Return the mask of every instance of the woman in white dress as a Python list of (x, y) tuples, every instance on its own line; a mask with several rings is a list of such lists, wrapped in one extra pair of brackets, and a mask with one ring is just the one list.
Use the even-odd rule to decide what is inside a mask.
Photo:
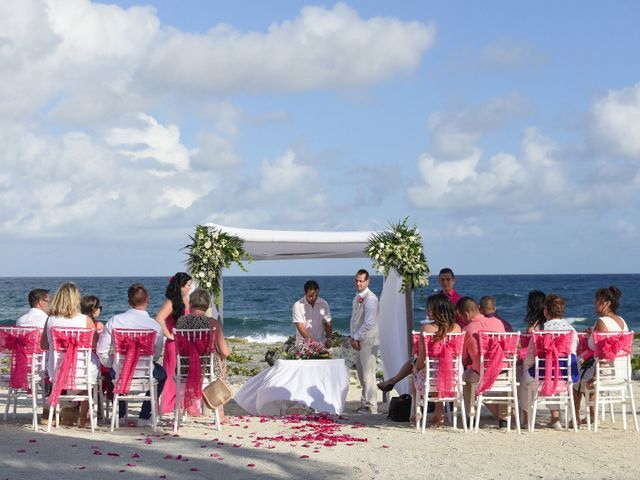
[[(94, 321), (88, 316), (81, 313), (81, 300), (79, 288), (73, 282), (66, 282), (59, 287), (53, 299), (50, 304), (49, 315), (44, 327), (41, 339), (41, 349), (48, 350), (47, 363), (47, 368), (50, 378), (54, 377), (53, 350), (51, 339), (51, 327), (74, 327), (95, 329)], [(92, 360), (90, 368), (90, 376), (96, 379), (99, 369), (99, 361), (96, 355), (92, 353)], [(86, 424), (86, 413), (88, 409), (88, 404), (86, 401), (81, 403), (80, 408), (80, 424)]]
[[(624, 319), (616, 313), (619, 306), (621, 291), (615, 286), (608, 286), (610, 287), (598, 289), (595, 294), (594, 308), (596, 313), (599, 317), (594, 326), (586, 330), (590, 334), (588, 343), (591, 350), (595, 350), (595, 344), (592, 332), (619, 332), (628, 331), (628, 327)], [(592, 381), (595, 371), (595, 363), (586, 361), (582, 369), (581, 381), (575, 386), (574, 399), (576, 407), (576, 412), (579, 412), (583, 392), (585, 385)], [(616, 375), (625, 375), (627, 366), (625, 358), (618, 358), (613, 361)], [(593, 419), (594, 413), (591, 407), (590, 415)], [(584, 423), (584, 419), (579, 422)]]

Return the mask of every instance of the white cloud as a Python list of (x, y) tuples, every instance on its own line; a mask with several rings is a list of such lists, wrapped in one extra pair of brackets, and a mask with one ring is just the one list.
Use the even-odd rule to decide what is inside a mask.
[(403, 22), (394, 18), (380, 17), (362, 19), (355, 10), (344, 4), (337, 4), (331, 10), (320, 7), (304, 7), (296, 19), (270, 25), (266, 33), (242, 33), (227, 25), (217, 25), (203, 35), (186, 33), (175, 30), (165, 30), (150, 53), (148, 64), (140, 76), (160, 90), (170, 88), (225, 92), (242, 90), (259, 91), (293, 91), (324, 88), (366, 86), (386, 79), (400, 72), (411, 71), (417, 67), (424, 52), (432, 46), (435, 36), (435, 27), (417, 22)]
[(114, 128), (109, 131), (105, 139), (108, 144), (116, 148), (118, 152), (129, 157), (134, 160), (147, 159), (153, 159), (163, 164), (172, 166), (181, 171), (188, 170), (190, 152), (180, 141), (180, 131), (178, 126), (174, 125), (165, 126), (160, 124), (151, 116), (141, 113), (137, 115), (138, 125), (124, 128)]
[(518, 40), (510, 39), (501, 39), (492, 42), (482, 47), (475, 62), (477, 65), (492, 71), (503, 70), (509, 71), (536, 68), (545, 65), (549, 61), (547, 55), (528, 44)]
[(478, 140), (486, 133), (500, 128), (515, 118), (524, 114), (527, 110), (527, 103), (523, 97), (517, 94), (511, 94), (506, 96), (494, 98), (484, 104), (445, 112), (436, 112), (430, 115), (427, 125), (434, 153), (441, 157), (452, 158), (471, 155)]
[(593, 127), (596, 138), (604, 143), (611, 150), (615, 153), (635, 158), (640, 160), (640, 82), (635, 85), (618, 90), (610, 90), (607, 95), (595, 101), (592, 110)]
[(539, 205), (549, 202), (562, 202), (571, 197), (562, 168), (554, 156), (556, 146), (536, 129), (527, 129), (524, 133), (520, 157), (506, 153), (499, 153), (484, 161), (482, 151), (476, 148), (470, 156), (454, 160), (442, 160), (425, 153), (418, 160), (418, 168), (421, 181), (408, 187), (407, 194), (412, 204), (418, 208), (427, 208), (459, 210), (476, 209), (482, 207), (493, 207), (514, 217), (515, 221), (524, 222), (539, 218)]

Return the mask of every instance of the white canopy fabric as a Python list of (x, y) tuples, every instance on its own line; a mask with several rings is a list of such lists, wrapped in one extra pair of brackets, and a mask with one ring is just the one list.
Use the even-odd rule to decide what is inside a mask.
[(253, 260), (273, 260), (296, 259), (329, 258), (358, 258), (366, 256), (365, 251), (368, 238), (376, 232), (369, 231), (361, 232), (327, 232), (287, 231), (246, 229), (230, 227), (209, 223), (206, 227), (213, 227), (229, 234), (237, 236), (244, 241), (244, 248), (252, 256)]

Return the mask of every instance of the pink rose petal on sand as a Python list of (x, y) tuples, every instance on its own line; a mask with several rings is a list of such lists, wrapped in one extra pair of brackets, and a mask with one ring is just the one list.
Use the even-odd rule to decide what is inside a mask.
[(86, 466), (81, 466), (77, 468), (80, 470), (86, 469)]
[(26, 450), (24, 449), (20, 449), (15, 452), (17, 453), (26, 453)]
[(131, 458), (140, 458), (140, 455), (136, 453), (134, 453)]
[(255, 464), (251, 463), (246, 465), (248, 466), (246, 467), (253, 468), (255, 467)]
[(308, 458), (310, 457), (307, 455), (301, 455), (299, 458), (303, 459)]
[(199, 471), (199, 469), (195, 467), (193, 467), (189, 470), (195, 472)]
[(35, 439), (31, 439), (30, 438), (29, 443), (37, 443), (37, 440)]
[(173, 459), (173, 456), (171, 455), (166, 455), (162, 458), (167, 459)]
[(120, 455), (118, 453), (114, 452), (108, 452), (107, 454), (108, 456), (119, 457)]
[(162, 475), (158, 477), (161, 479), (166, 479), (167, 478), (166, 475)]
[(384, 445), (381, 447), (386, 448), (390, 448), (390, 446), (388, 445)]

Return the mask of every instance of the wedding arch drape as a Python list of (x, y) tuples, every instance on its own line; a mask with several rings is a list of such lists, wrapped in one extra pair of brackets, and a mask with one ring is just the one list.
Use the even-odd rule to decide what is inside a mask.
[[(234, 228), (210, 223), (206, 227), (212, 227), (238, 237), (244, 241), (244, 247), (254, 260), (274, 260), (328, 258), (366, 258), (365, 250), (369, 237), (377, 232), (372, 231), (346, 232), (284, 231)], [(393, 269), (384, 282), (379, 304), (379, 322), (381, 349), (385, 378), (394, 375), (408, 358), (405, 295), (399, 292), (402, 280)], [(400, 394), (409, 392), (408, 382), (405, 380), (395, 387)], [(221, 307), (220, 314), (224, 315)]]

